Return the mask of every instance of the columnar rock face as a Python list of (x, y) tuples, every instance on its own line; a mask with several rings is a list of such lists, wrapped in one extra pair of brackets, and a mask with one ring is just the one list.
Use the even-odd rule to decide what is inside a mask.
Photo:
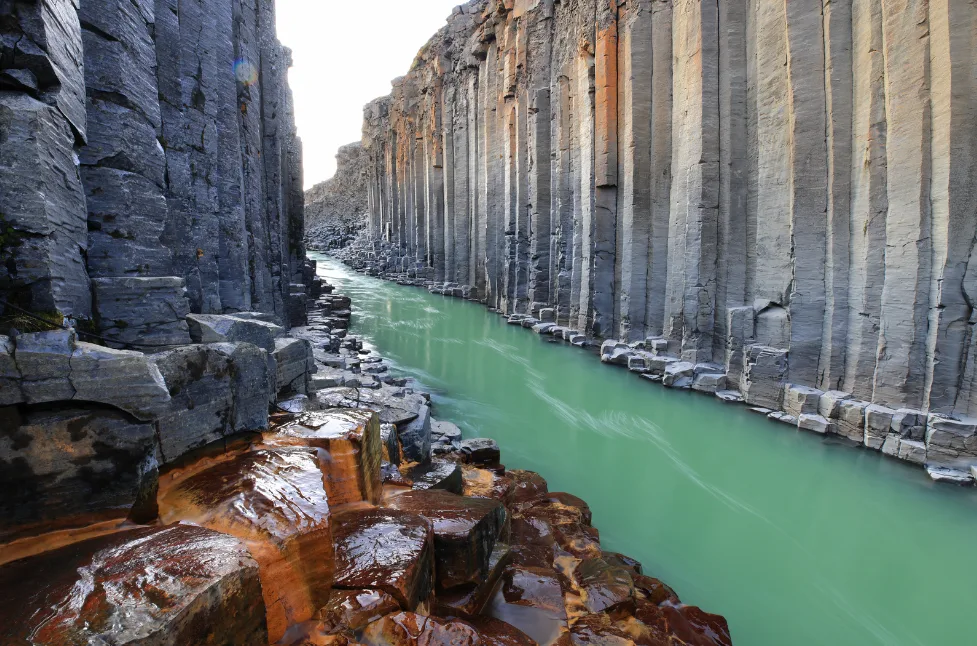
[[(276, 39), (274, 3), (251, 0), (41, 0), (8, 3), (0, 19), (0, 252), (0, 299), (20, 308), (92, 322), (102, 335), (129, 343), (172, 346), (191, 342), (184, 319), (187, 313), (215, 314), (249, 311), (271, 312), (279, 323), (289, 322), (291, 285), (303, 282), (304, 224), (300, 150), (286, 77), (291, 55)], [(19, 313), (0, 303), (0, 317)]]
[(368, 210), (368, 179), (369, 157), (361, 143), (357, 142), (341, 147), (337, 155), (337, 171), (333, 178), (316, 185), (305, 193), (306, 229), (306, 239), (310, 247), (325, 250), (343, 247), (350, 242), (366, 227)]
[(422, 49), (408, 75), (395, 81), (393, 93), (366, 106), (363, 141), (369, 158), (370, 235), (388, 244), (385, 270), (453, 284), (494, 308), (535, 317), (552, 308), (556, 324), (597, 337), (654, 342), (684, 362), (723, 364), (729, 380), (780, 396), (786, 382), (846, 393), (878, 404), (960, 415), (977, 415), (973, 255), (977, 230), (972, 182), (977, 139), (974, 123), (977, 13), (971, 4), (916, 0), (856, 0), (841, 3), (750, 0), (474, 0), (456, 9), (445, 27)]

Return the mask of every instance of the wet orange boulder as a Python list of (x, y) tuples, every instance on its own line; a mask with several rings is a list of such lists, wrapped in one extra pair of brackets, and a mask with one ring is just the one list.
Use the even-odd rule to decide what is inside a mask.
[(546, 480), (536, 473), (531, 471), (519, 470), (506, 471), (506, 476), (512, 482), (511, 501), (512, 505), (526, 502), (548, 492), (548, 486)]
[(470, 497), (495, 499), (507, 505), (511, 499), (513, 488), (513, 481), (506, 476), (500, 475), (494, 471), (465, 464), (461, 466), (463, 478), (463, 495)]
[(382, 492), (381, 469), (384, 453), (378, 416), (372, 411), (348, 409), (334, 409), (305, 413), (296, 420), (282, 426), (274, 433), (265, 434), (264, 444), (268, 446), (307, 446), (322, 449), (328, 453), (329, 459), (322, 464), (329, 501), (334, 507), (346, 503), (365, 501), (375, 504), (379, 502)]
[(448, 491), (457, 494), (462, 494), (464, 487), (464, 482), (461, 467), (456, 463), (439, 459), (434, 459), (427, 463), (411, 463), (400, 466), (400, 471), (403, 481), (414, 489), (419, 490), (435, 489)]
[(520, 567), (510, 566), (504, 573), (501, 586), (485, 614), (515, 626), (541, 644), (551, 644), (568, 630), (568, 618), (564, 603), (564, 596), (567, 590), (566, 584), (555, 571), (548, 568)]
[(613, 612), (622, 611), (633, 612), (636, 599), (636, 589), (631, 573), (627, 568), (609, 563), (603, 559), (584, 559), (577, 566), (573, 574), (573, 586), (579, 597), (579, 601), (588, 613)]
[(278, 641), (289, 625), (310, 620), (316, 610), (326, 603), (333, 579), (334, 563), (330, 523), (330, 506), (320, 469), (321, 451), (309, 448), (258, 450), (232, 456), (169, 487), (160, 497), (161, 516), (166, 523), (185, 520), (238, 537), (244, 541), (259, 564), (268, 617), (268, 630), (273, 641)]
[(660, 637), (667, 637), (668, 641), (660, 642), (669, 646), (733, 646), (727, 621), (722, 616), (710, 614), (695, 606), (678, 606), (668, 603), (658, 606), (648, 603), (640, 603), (634, 616), (637, 622), (647, 628), (647, 634)]
[(529, 558), (537, 559), (535, 564), (552, 565), (552, 559), (545, 563), (538, 557), (551, 551), (554, 559), (564, 552), (578, 559), (600, 558), (602, 554), (598, 531), (591, 526), (591, 512), (588, 506), (580, 499), (565, 493), (547, 493), (515, 506), (512, 521), (512, 543), (516, 552), (516, 562), (533, 563)]
[(456, 586), (483, 581), (488, 576), (490, 558), (506, 519), (505, 508), (497, 501), (485, 499), (466, 498), (446, 491), (433, 489), (424, 491), (410, 491), (390, 499), (386, 504), (393, 508), (417, 514), (429, 520), (433, 524), (437, 581), (439, 588), (445, 590)]
[(86, 646), (90, 644), (197, 644), (261, 646), (268, 644), (264, 605), (258, 567), (243, 544), (235, 538), (198, 527), (178, 525), (158, 528), (140, 528), (80, 542), (0, 567), (0, 644), (44, 644), (50, 646)]
[(336, 566), (335, 588), (354, 590), (380, 590), (394, 597), (403, 609), (412, 610), (430, 598), (434, 583), (434, 544), (430, 522), (417, 514), (391, 509), (351, 509), (336, 514), (333, 519), (333, 538), (335, 542)]
[(389, 614), (398, 612), (401, 608), (399, 602), (391, 595), (379, 590), (335, 590), (327, 603), (316, 615), (326, 633), (358, 632), (371, 623)]
[(477, 583), (471, 583), (456, 587), (447, 591), (439, 592), (436, 598), (438, 614), (446, 615), (457, 614), (464, 616), (472, 616), (480, 614), (491, 600), (498, 587), (501, 578), (511, 560), (511, 551), (508, 545), (501, 543), (497, 543), (489, 560), (489, 571), (484, 580)]
[(366, 646), (533, 646), (534, 641), (514, 627), (494, 619), (476, 617), (467, 619), (428, 617), (406, 612), (402, 612), (385, 617), (371, 624), (364, 630), (361, 640)]

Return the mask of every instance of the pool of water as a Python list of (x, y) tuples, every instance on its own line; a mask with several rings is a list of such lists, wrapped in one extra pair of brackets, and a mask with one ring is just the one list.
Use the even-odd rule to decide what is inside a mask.
[(923, 470), (774, 422), (700, 394), (667, 390), (616, 367), (602, 365), (593, 354), (536, 336), (475, 304), (355, 274), (334, 261), (322, 261), (319, 273), (354, 300), (353, 330), (393, 364), (396, 373), (413, 376), (434, 394), (435, 417), (457, 423), (467, 435), (492, 437), (499, 441), (507, 467), (539, 471), (552, 489), (570, 491), (591, 503), (605, 549), (624, 552), (642, 561), (647, 572), (671, 584), (685, 601), (726, 616), (738, 646), (925, 646), (977, 644), (972, 622), (977, 603), (977, 491), (932, 484)]

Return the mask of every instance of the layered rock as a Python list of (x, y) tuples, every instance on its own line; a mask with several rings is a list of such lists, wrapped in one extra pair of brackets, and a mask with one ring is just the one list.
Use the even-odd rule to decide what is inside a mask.
[(361, 143), (357, 142), (341, 147), (337, 155), (337, 169), (334, 177), (311, 188), (305, 194), (306, 230), (306, 241), (310, 247), (319, 250), (328, 250), (342, 248), (351, 242), (366, 228), (369, 206), (367, 202), (369, 157)]
[[(143, 347), (189, 344), (186, 314), (255, 311), (272, 313), (277, 322), (289, 324), (295, 284), (304, 283), (304, 223), (300, 156), (286, 76), (291, 54), (276, 40), (274, 4), (237, 0), (152, 1), (88, 0), (80, 2), (45, 1), (13, 3), (0, 28), (0, 159), (0, 248), (5, 261), (0, 269), (0, 301), (59, 320), (65, 315), (91, 324), (102, 336)], [(18, 317), (22, 312), (0, 303), (0, 317)]]
[[(436, 292), (478, 300), (545, 334), (555, 330), (578, 345), (590, 338), (609, 339), (684, 363), (666, 373), (637, 356), (633, 368), (669, 386), (690, 387), (777, 411), (789, 384), (848, 393), (855, 399), (897, 410), (905, 408), (964, 419), (977, 415), (972, 295), (977, 287), (971, 268), (977, 230), (970, 180), (977, 142), (969, 125), (977, 95), (972, 76), (976, 15), (969, 6), (921, 0), (859, 0), (841, 3), (673, 0), (580, 0), (474, 0), (457, 8), (388, 95), (365, 108), (363, 141), (370, 159), (370, 240), (347, 256), (355, 266), (421, 283)], [(885, 429), (851, 437), (878, 451), (889, 433)], [(831, 429), (824, 421), (804, 419), (808, 428)]]

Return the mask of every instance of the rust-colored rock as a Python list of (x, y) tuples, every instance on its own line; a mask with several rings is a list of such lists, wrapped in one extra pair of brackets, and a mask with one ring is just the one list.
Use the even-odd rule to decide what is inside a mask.
[(461, 466), (463, 478), (463, 494), (468, 497), (496, 499), (504, 504), (510, 504), (514, 483), (509, 477), (501, 475), (492, 470), (466, 465)]
[(667, 636), (669, 640), (662, 644), (689, 646), (733, 646), (727, 622), (723, 617), (704, 612), (700, 608), (692, 606), (678, 606), (667, 604), (660, 606), (644, 603), (639, 605), (634, 618), (648, 628), (650, 635)]
[(416, 490), (436, 489), (448, 491), (457, 494), (462, 494), (464, 487), (463, 477), (461, 467), (457, 464), (446, 460), (434, 459), (425, 464), (412, 463), (401, 466), (400, 471), (405, 482), (409, 483)]
[(361, 630), (371, 623), (389, 614), (398, 612), (401, 608), (399, 602), (391, 595), (380, 590), (361, 589), (363, 590), (335, 590), (327, 603), (316, 615), (326, 633), (356, 632)]
[(548, 492), (548, 486), (546, 480), (538, 474), (534, 472), (522, 470), (511, 470), (505, 474), (513, 483), (511, 499), (512, 504), (518, 504), (526, 502)]
[(383, 456), (379, 418), (374, 412), (350, 409), (335, 409), (306, 413), (296, 420), (279, 428), (276, 433), (266, 435), (264, 443), (269, 446), (309, 446), (325, 450), (330, 457), (322, 466), (330, 502), (333, 507), (347, 503), (365, 501), (375, 504), (379, 502), (382, 490), (381, 475), (381, 464)]
[[(586, 503), (568, 494), (552, 493), (540, 496), (516, 506), (512, 521), (512, 543), (517, 549), (517, 562), (522, 562), (519, 555), (524, 553), (536, 558), (542, 555), (542, 548), (553, 550), (553, 558), (559, 556), (558, 551), (565, 552), (577, 558), (600, 558), (602, 554), (597, 530), (590, 525), (591, 513)], [(551, 559), (546, 565), (553, 565)]]
[(574, 571), (574, 588), (579, 595), (581, 603), (588, 613), (615, 612), (622, 611), (633, 612), (635, 604), (636, 594), (635, 585), (631, 574), (627, 568), (610, 564), (602, 559), (583, 559)]
[(320, 469), (320, 450), (309, 448), (259, 450), (244, 453), (199, 472), (176, 484), (160, 497), (161, 516), (165, 522), (188, 520), (212, 529), (230, 534), (245, 541), (261, 568), (261, 576), (268, 616), (268, 630), (273, 642), (282, 637), (288, 625), (310, 620), (316, 610), (326, 603), (332, 583), (334, 564), (330, 524), (330, 508)]
[(497, 543), (489, 559), (489, 572), (483, 581), (461, 586), (439, 593), (436, 600), (439, 614), (445, 615), (456, 613), (468, 617), (479, 615), (490, 601), (496, 591), (502, 576), (511, 560), (511, 551), (508, 545), (501, 543)]
[(635, 575), (633, 578), (636, 589), (639, 595), (648, 601), (656, 605), (660, 605), (664, 603), (670, 603), (676, 605), (680, 604), (680, 600), (677, 594), (667, 585), (658, 579), (642, 575)]
[(433, 524), (435, 547), (437, 583), (442, 590), (465, 584), (482, 582), (488, 574), (490, 557), (505, 521), (506, 513), (504, 508), (499, 502), (485, 499), (466, 498), (446, 491), (432, 489), (425, 491), (411, 491), (392, 498), (387, 503), (390, 507), (420, 515), (429, 520)]
[(373, 623), (363, 632), (362, 641), (367, 646), (532, 646), (534, 641), (512, 626), (500, 621), (482, 617), (474, 617), (466, 619), (431, 617), (426, 617), (411, 613), (403, 612), (385, 617)]
[(351, 590), (371, 589), (386, 592), (396, 599), (403, 609), (412, 610), (431, 596), (434, 580), (434, 542), (430, 523), (419, 515), (394, 509), (352, 509), (338, 514), (333, 519), (333, 534), (336, 556), (336, 587)]
[(180, 525), (157, 528), (141, 528), (84, 541), (0, 567), (0, 644), (44, 644), (50, 646), (87, 646), (91, 644), (210, 644), (228, 646), (265, 646), (268, 642), (258, 565), (238, 539), (198, 527)]
[(568, 630), (568, 619), (564, 604), (565, 584), (551, 568), (527, 568), (510, 566), (503, 576), (502, 584), (486, 611), (487, 615), (509, 623), (528, 635), (540, 644), (551, 644)]

